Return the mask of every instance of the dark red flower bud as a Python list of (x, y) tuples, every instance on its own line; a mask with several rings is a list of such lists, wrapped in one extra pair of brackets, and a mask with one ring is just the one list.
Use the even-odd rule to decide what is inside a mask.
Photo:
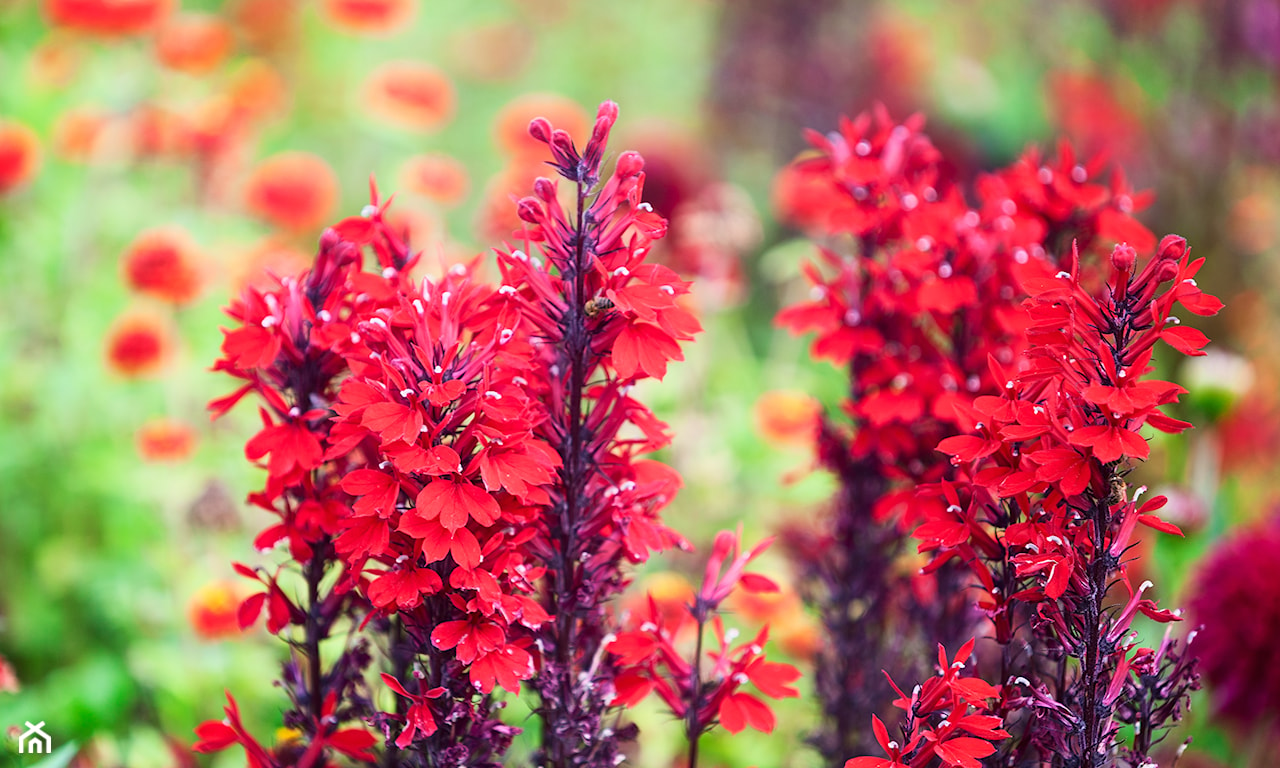
[(550, 202), (554, 200), (556, 196), (556, 190), (554, 182), (547, 178), (543, 177), (539, 177), (534, 183), (533, 187), (536, 196), (543, 201)]
[(552, 132), (550, 142), (552, 147), (559, 152), (571, 157), (576, 157), (576, 151), (572, 139), (568, 133), (561, 129), (557, 129)]
[(618, 158), (616, 168), (616, 173), (619, 177), (626, 178), (635, 176), (642, 172), (644, 168), (644, 159), (639, 153), (632, 151), (628, 151), (622, 153)]
[(539, 117), (531, 120), (528, 129), (529, 135), (536, 140), (545, 143), (550, 143), (552, 132), (552, 127), (550, 123), (546, 118)]
[(1132, 272), (1136, 263), (1137, 258), (1137, 254), (1135, 249), (1126, 243), (1121, 243), (1115, 247), (1111, 255), (1111, 262), (1114, 268), (1127, 274)]
[(528, 223), (535, 224), (540, 224), (544, 216), (544, 212), (542, 207), (538, 200), (532, 197), (527, 197), (520, 200), (517, 206), (517, 212), (520, 219)]
[(1158, 247), (1157, 254), (1157, 258), (1162, 260), (1179, 261), (1186, 253), (1187, 247), (1185, 238), (1177, 235), (1170, 234), (1163, 237)]

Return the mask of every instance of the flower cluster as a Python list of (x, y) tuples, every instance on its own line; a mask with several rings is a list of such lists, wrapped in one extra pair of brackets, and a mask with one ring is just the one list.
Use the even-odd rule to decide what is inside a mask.
[[(315, 267), (268, 290), (250, 289), (228, 311), (240, 324), (228, 332), (217, 368), (246, 382), (210, 407), (219, 415), (252, 392), (263, 398), (263, 427), (245, 449), (268, 470), (266, 488), (251, 499), (279, 519), (254, 542), (263, 551), (287, 542), (291, 563), (274, 571), (236, 566), (264, 587), (239, 607), (242, 625), (265, 613), (272, 633), (299, 626), (307, 669), (286, 668), (285, 681), (300, 709), (285, 722), (305, 735), (287, 745), (290, 755), (268, 753), (240, 727), (233, 700), (226, 722), (201, 725), (201, 752), (241, 743), (255, 765), (283, 765), (299, 750), (314, 764), (333, 750), (366, 761), (373, 734), (339, 725), (359, 717), (380, 728), (395, 748), (385, 753), (388, 764), (497, 766), (517, 729), (501, 722), (495, 686), (516, 694), (527, 679), (542, 698), (543, 754), (551, 764), (614, 766), (634, 728), (610, 727), (604, 715), (622, 704), (614, 682), (620, 666), (605, 650), (615, 625), (607, 602), (627, 585), (625, 566), (686, 541), (663, 525), (658, 514), (681, 486), (673, 470), (640, 456), (667, 445), (666, 427), (629, 393), (634, 381), (660, 377), (700, 326), (677, 301), (689, 288), (668, 268), (644, 263), (652, 243), (665, 233), (665, 221), (642, 202), (643, 160), (633, 152), (620, 155), (610, 178), (600, 186), (600, 168), (617, 107), (606, 102), (583, 152), (544, 119), (532, 121), (530, 135), (550, 147), (555, 169), (576, 186), (576, 209), (566, 214), (555, 182), (541, 177), (518, 207), (525, 249), (499, 248), (500, 285), (477, 280), (477, 262), (454, 265), (439, 279), (410, 279), (418, 260), (378, 200), (324, 233)], [(318, 644), (344, 619), (384, 652), (383, 692), (365, 692), (363, 674), (372, 661), (364, 640), (349, 645), (325, 671)], [(288, 579), (300, 570), (308, 597), (292, 598)], [(393, 711), (375, 712), (374, 695), (395, 702)], [(362, 269), (369, 252), (376, 270)]]
[[(209, 404), (214, 416), (220, 416), (251, 392), (261, 399), (262, 428), (246, 443), (246, 456), (266, 468), (266, 487), (250, 496), (250, 501), (277, 519), (257, 536), (254, 547), (267, 552), (279, 544), (287, 545), (289, 561), (273, 570), (236, 564), (237, 571), (264, 587), (239, 605), (240, 626), (252, 625), (265, 610), (269, 632), (293, 639), (305, 668), (292, 661), (286, 666), (283, 683), (295, 705), (283, 722), (303, 735), (269, 752), (240, 726), (234, 699), (227, 708), (228, 721), (201, 724), (196, 751), (219, 750), (239, 742), (255, 766), (314, 764), (332, 749), (353, 756), (373, 745), (375, 736), (359, 728), (339, 729), (339, 724), (371, 715), (371, 702), (361, 693), (363, 672), (371, 660), (363, 642), (347, 645), (327, 666), (322, 663), (320, 645), (336, 628), (368, 610), (354, 586), (358, 574), (344, 564), (334, 544), (349, 513), (350, 498), (341, 486), (344, 476), (367, 461), (361, 451), (339, 444), (330, 415), (348, 365), (343, 355), (353, 343), (347, 320), (373, 299), (354, 290), (362, 259), (358, 248), (331, 230), (322, 238), (315, 266), (297, 277), (280, 278), (272, 290), (249, 289), (226, 310), (239, 326), (224, 331), (223, 356), (213, 368), (246, 382), (232, 393)], [(306, 596), (291, 596), (299, 576)]]
[[(757, 696), (740, 690), (748, 683), (770, 698), (798, 697), (798, 691), (788, 685), (799, 677), (799, 670), (788, 664), (766, 661), (764, 649), (768, 636), (768, 624), (752, 639), (733, 647), (737, 631), (726, 631), (718, 612), (722, 603), (738, 588), (750, 593), (777, 593), (778, 585), (762, 575), (744, 572), (748, 563), (769, 547), (770, 539), (745, 552), (741, 548), (741, 533), (722, 532), (717, 536), (707, 563), (703, 585), (691, 601), (675, 611), (663, 611), (651, 596), (646, 608), (630, 618), (636, 628), (620, 633), (608, 647), (627, 669), (615, 680), (620, 704), (631, 705), (655, 691), (675, 717), (683, 721), (689, 746), (689, 766), (696, 766), (699, 738), (717, 723), (733, 734), (749, 727), (769, 734), (777, 722), (768, 705)], [(707, 623), (712, 625), (717, 646), (706, 650), (710, 676), (703, 668), (704, 638)], [(690, 660), (680, 644), (688, 641), (688, 629), (693, 631), (694, 651)]]
[[(978, 397), (971, 411), (977, 434), (949, 437), (938, 446), (960, 470), (958, 478), (935, 486), (946, 504), (914, 532), (923, 550), (934, 552), (930, 568), (956, 557), (967, 565), (981, 586), (979, 604), (993, 623), (995, 639), (1003, 647), (1004, 713), (1026, 710), (1025, 730), (1008, 747), (1012, 756), (1058, 761), (1073, 755), (1084, 761), (1059, 765), (1115, 765), (1121, 714), (1137, 692), (1130, 676), (1153, 666), (1162, 654), (1137, 646), (1129, 628), (1138, 612), (1163, 623), (1179, 618), (1144, 596), (1150, 582), (1133, 589), (1127, 577), (1125, 557), (1138, 524), (1173, 533), (1180, 531), (1154, 514), (1166, 503), (1162, 496), (1139, 503), (1142, 488), (1131, 495), (1125, 479), (1133, 461), (1147, 458), (1150, 447), (1139, 431), (1145, 425), (1173, 434), (1191, 426), (1161, 412), (1185, 390), (1172, 383), (1148, 378), (1155, 342), (1162, 340), (1184, 354), (1197, 355), (1207, 340), (1199, 331), (1180, 325), (1172, 313), (1177, 304), (1193, 314), (1213, 315), (1222, 304), (1196, 286), (1194, 277), (1204, 260), (1191, 261), (1184, 239), (1169, 235), (1141, 268), (1135, 249), (1123, 244), (1112, 250), (1106, 286), (1094, 294), (1081, 284), (1079, 259), (1055, 276), (1021, 273), (1029, 321), (1024, 365), (1014, 374), (993, 365), (994, 374), (1006, 378), (1002, 395)], [(1149, 739), (1179, 713), (1176, 707), (1141, 709), (1137, 731)], [(1172, 680), (1166, 687), (1179, 700), (1188, 686)], [(1148, 756), (1132, 749), (1125, 759), (1137, 766)], [(1163, 671), (1191, 675), (1188, 665), (1175, 665)], [(1117, 600), (1112, 587), (1118, 583), (1126, 593)]]
[(550, 148), (552, 168), (569, 183), (565, 202), (558, 182), (542, 177), (534, 182), (534, 194), (518, 201), (524, 248), (499, 250), (503, 295), (520, 317), (534, 347), (534, 371), (529, 384), (545, 415), (534, 429), (558, 458), (558, 476), (547, 488), (548, 502), (538, 514), (528, 552), (546, 571), (543, 591), (549, 620), (538, 635), (543, 661), (534, 683), (544, 724), (542, 755), (550, 766), (615, 765), (625, 733), (603, 721), (616, 697), (614, 663), (603, 653), (613, 620), (607, 613), (608, 601), (625, 587), (625, 565), (646, 560), (652, 552), (688, 544), (662, 524), (659, 514), (682, 483), (672, 469), (640, 457), (669, 443), (664, 424), (630, 394), (631, 385), (645, 378), (663, 379), (670, 361), (684, 359), (679, 345), (701, 329), (695, 317), (678, 302), (690, 288), (670, 268), (645, 262), (654, 242), (666, 233), (666, 221), (643, 202), (644, 160), (634, 152), (621, 152), (607, 181), (600, 180), (605, 148), (618, 107), (608, 101), (600, 107), (590, 138), (580, 152), (567, 132), (540, 118), (529, 123), (529, 136)]
[[(892, 697), (876, 670), (902, 669), (938, 640), (958, 643), (973, 630), (965, 603), (931, 595), (958, 596), (962, 576), (953, 568), (938, 572), (939, 585), (922, 583), (919, 577), (893, 576), (895, 562), (904, 556), (907, 531), (940, 509), (938, 499), (916, 494), (916, 487), (951, 478), (954, 468), (934, 450), (939, 441), (973, 427), (964, 407), (977, 397), (997, 393), (1003, 382), (991, 374), (988, 358), (1012, 365), (1025, 343), (1015, 268), (1052, 274), (1061, 241), (1075, 239), (1093, 248), (1126, 239), (1143, 243), (1154, 239), (1130, 214), (1144, 204), (1117, 172), (1108, 186), (1098, 182), (1102, 161), (1079, 162), (1065, 144), (1053, 160), (1032, 149), (1010, 167), (977, 179), (978, 206), (968, 206), (940, 151), (928, 139), (919, 115), (897, 124), (883, 109), (842, 122), (837, 133), (809, 135), (816, 152), (795, 162), (779, 177), (778, 200), (783, 217), (808, 231), (819, 244), (823, 267), (804, 266), (812, 287), (809, 299), (782, 310), (776, 322), (796, 333), (815, 332), (812, 354), (849, 369), (849, 391), (841, 407), (845, 420), (824, 416), (817, 437), (819, 462), (839, 479), (840, 491), (825, 530), (796, 536), (797, 562), (805, 563), (803, 581), (822, 615), (828, 639), (817, 681), (827, 720), (816, 741), (830, 763), (870, 745), (859, 725)], [(825, 553), (821, 559), (799, 555), (813, 550)]]
[(874, 736), (887, 757), (855, 757), (845, 763), (846, 768), (907, 768), (929, 764), (935, 756), (942, 768), (980, 768), (979, 760), (997, 752), (994, 744), (1008, 737), (1000, 717), (991, 713), (1001, 690), (976, 677), (962, 675), (976, 643), (972, 638), (960, 648), (950, 664), (944, 647), (939, 644), (937, 675), (916, 686), (908, 697), (890, 678), (890, 684), (899, 696), (893, 704), (906, 712), (901, 742), (890, 737), (886, 725), (875, 715), (872, 720)]

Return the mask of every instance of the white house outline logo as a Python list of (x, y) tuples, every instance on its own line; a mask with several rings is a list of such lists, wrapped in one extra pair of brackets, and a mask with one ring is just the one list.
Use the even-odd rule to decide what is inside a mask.
[(44, 720), (36, 724), (26, 721), (27, 731), (19, 737), (19, 754), (49, 754), (52, 750), (51, 737), (42, 730), (45, 724)]

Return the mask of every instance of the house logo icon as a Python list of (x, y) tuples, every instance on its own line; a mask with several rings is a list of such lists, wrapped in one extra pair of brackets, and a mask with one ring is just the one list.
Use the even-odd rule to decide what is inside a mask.
[(19, 754), (48, 754), (53, 750), (50, 736), (42, 730), (45, 724), (44, 720), (35, 724), (26, 721), (27, 731), (19, 737)]

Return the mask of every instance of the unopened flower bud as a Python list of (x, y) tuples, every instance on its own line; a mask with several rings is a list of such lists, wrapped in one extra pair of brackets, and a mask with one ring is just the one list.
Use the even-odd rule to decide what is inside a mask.
[(1163, 237), (1157, 250), (1157, 259), (1178, 262), (1186, 253), (1187, 247), (1185, 238), (1177, 235), (1170, 234)]
[(639, 153), (632, 151), (627, 151), (620, 154), (617, 161), (616, 169), (616, 173), (619, 177), (626, 178), (638, 175), (644, 168), (644, 159)]
[(535, 198), (527, 197), (520, 200), (517, 206), (517, 212), (520, 219), (525, 222), (533, 224), (538, 224), (542, 221), (544, 213), (540, 204)]
[(1136, 263), (1137, 257), (1136, 249), (1126, 243), (1121, 243), (1114, 248), (1111, 255), (1111, 262), (1114, 268), (1123, 272), (1128, 273), (1132, 272)]
[(556, 195), (555, 184), (549, 179), (544, 177), (540, 177), (535, 180), (533, 187), (535, 195), (540, 199), (546, 202), (550, 202), (555, 199)]
[(550, 143), (552, 132), (552, 126), (546, 118), (538, 117), (530, 121), (528, 128), (529, 135), (536, 140), (545, 143)]
[(322, 252), (335, 247), (342, 242), (341, 237), (335, 229), (331, 228), (326, 228), (320, 238), (319, 247)]

